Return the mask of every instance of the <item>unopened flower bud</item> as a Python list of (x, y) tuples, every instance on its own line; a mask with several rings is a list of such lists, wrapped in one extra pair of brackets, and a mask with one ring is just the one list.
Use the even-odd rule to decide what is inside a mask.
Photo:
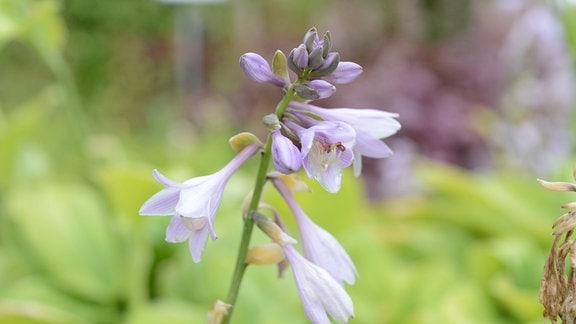
[(316, 93), (319, 97), (315, 99), (321, 99), (329, 97), (336, 92), (336, 87), (330, 83), (326, 81), (322, 80), (313, 80), (306, 83), (307, 87)]
[[(297, 73), (302, 72), (308, 65), (308, 53), (304, 44), (300, 44), (297, 48), (295, 48), (290, 52), (289, 57), (289, 65), (292, 69), (293, 70)], [(292, 68), (292, 64), (295, 68), (296, 69)]]
[(253, 134), (248, 132), (243, 132), (236, 135), (235, 135), (229, 139), (229, 143), (232, 148), (235, 152), (240, 152), (245, 148), (250, 145), (254, 144), (258, 144), (261, 148), (265, 145)]
[(308, 67), (313, 70), (316, 69), (321, 66), (324, 60), (323, 56), (322, 55), (322, 47), (317, 47), (312, 50), (309, 55), (308, 60)]
[(283, 135), (280, 131), (281, 130), (277, 130), (272, 133), (272, 156), (274, 165), (277, 170), (282, 173), (287, 174), (295, 172), (299, 170), (301, 166), (301, 155), (299, 149), (294, 145), (292, 141)]
[(212, 306), (208, 314), (208, 323), (211, 324), (218, 324), (222, 323), (223, 318), (227, 315), (232, 305), (228, 304), (225, 303), (220, 300), (217, 300)]
[(274, 243), (269, 243), (267, 244), (262, 244), (253, 246), (247, 253), (245, 263), (249, 264), (262, 265), (266, 265), (277, 264), (281, 262), (285, 257), (283, 253), (282, 249), (278, 244)]
[(248, 77), (255, 81), (260, 83), (267, 82), (271, 83), (279, 87), (284, 87), (286, 84), (284, 80), (280, 77), (274, 74), (267, 61), (261, 56), (255, 53), (246, 53), (240, 57), (240, 65), (243, 70)]
[(576, 185), (572, 183), (564, 182), (550, 182), (539, 179), (536, 180), (540, 183), (540, 184), (546, 188), (554, 191), (561, 192), (576, 191)]
[(314, 43), (315, 41), (318, 37), (317, 33), (317, 29), (314, 27), (308, 30), (308, 31), (305, 35), (303, 40), (303, 44), (305, 45), (308, 52), (311, 52), (313, 49)]
[(301, 98), (307, 100), (316, 100), (320, 98), (320, 96), (315, 90), (308, 87), (307, 85), (303, 84), (295, 84), (294, 86), (294, 90), (297, 95)]
[(329, 75), (335, 71), (339, 64), (340, 56), (339, 58), (339, 53), (335, 52), (332, 52), (328, 54), (321, 66), (319, 67), (311, 73), (312, 78), (313, 77), (322, 77), (328, 75)]
[(335, 70), (331, 73), (325, 76), (324, 79), (331, 83), (340, 84), (345, 84), (351, 82), (357, 78), (363, 71), (362, 67), (356, 63), (350, 62), (343, 62), (341, 60)]
[(325, 34), (324, 34), (322, 46), (323, 50), (323, 56), (325, 59), (330, 52), (332, 45), (330, 32), (328, 31), (327, 30)]
[(264, 116), (262, 120), (265, 126), (271, 131), (275, 131), (281, 128), (280, 122), (276, 114), (269, 114), (265, 116)]

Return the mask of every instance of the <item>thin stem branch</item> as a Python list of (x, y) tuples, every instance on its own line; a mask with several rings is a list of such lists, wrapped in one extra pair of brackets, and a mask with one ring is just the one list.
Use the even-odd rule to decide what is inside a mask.
[[(223, 320), (224, 324), (229, 323), (236, 302), (243, 277), (246, 269), (248, 265), (245, 261), (249, 246), (254, 225), (254, 220), (250, 217), (246, 217), (243, 229), (234, 271), (226, 302), (232, 306), (227, 316)], [(247, 215), (250, 215), (252, 212), (257, 211), (267, 179), (267, 174), (271, 158), (272, 137), (269, 135), (266, 141), (265, 147), (261, 155), (260, 163), (258, 169), (252, 197)], [(278, 104), (275, 110), (276, 114), (280, 120), (294, 95), (293, 85), (286, 92), (282, 99)]]

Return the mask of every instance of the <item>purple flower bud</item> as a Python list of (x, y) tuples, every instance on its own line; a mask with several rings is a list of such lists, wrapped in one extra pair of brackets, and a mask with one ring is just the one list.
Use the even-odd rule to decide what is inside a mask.
[(312, 51), (317, 43), (318, 42), (318, 38), (317, 31), (315, 27), (311, 27), (305, 35), (303, 40), (303, 44), (305, 45), (308, 52), (312, 52)]
[(273, 84), (279, 87), (285, 87), (286, 83), (282, 78), (274, 74), (267, 61), (261, 56), (255, 53), (246, 53), (240, 57), (240, 65), (243, 70), (248, 77), (257, 82), (263, 83), (268, 82)]
[(337, 84), (345, 84), (350, 82), (356, 79), (363, 71), (362, 67), (356, 63), (350, 62), (339, 62), (339, 63), (335, 70), (330, 74), (325, 76), (324, 79), (329, 82)]
[[(304, 70), (307, 67), (308, 63), (308, 53), (304, 44), (302, 44), (295, 48), (293, 49), (289, 55), (289, 60), (294, 64), (296, 68), (300, 71)], [(294, 71), (297, 72), (299, 71)]]
[(336, 92), (336, 87), (330, 83), (326, 81), (322, 80), (313, 80), (306, 83), (307, 87), (314, 91), (314, 92), (318, 94), (318, 98), (315, 99), (321, 99), (329, 97), (334, 93)]
[(338, 67), (340, 58), (339, 53), (335, 52), (330, 52), (324, 60), (321, 66), (311, 73), (312, 78), (313, 77), (322, 77), (330, 74), (334, 72), (337, 68)]
[(321, 66), (324, 61), (324, 59), (322, 55), (322, 47), (317, 47), (310, 52), (308, 60), (308, 67), (309, 67), (314, 70)]
[(281, 130), (277, 130), (272, 133), (272, 152), (273, 162), (276, 169), (280, 172), (285, 174), (289, 174), (295, 172), (299, 170), (301, 166), (301, 156), (300, 152), (297, 147), (293, 144), (291, 140), (284, 136), (280, 131)]
[(294, 85), (294, 90), (299, 97), (303, 99), (308, 101), (312, 100), (316, 100), (320, 98), (320, 95), (314, 90), (309, 87), (305, 84), (298, 83)]
[(328, 31), (327, 30), (323, 37), (322, 48), (323, 46), (323, 57), (325, 57), (325, 59), (330, 52), (332, 45), (330, 32)]

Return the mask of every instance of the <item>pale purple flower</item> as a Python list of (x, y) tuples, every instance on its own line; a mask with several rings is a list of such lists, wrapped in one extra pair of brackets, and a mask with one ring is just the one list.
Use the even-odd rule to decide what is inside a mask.
[(361, 66), (353, 62), (339, 62), (335, 70), (322, 78), (331, 83), (340, 84), (344, 84), (349, 83), (356, 79), (363, 71)]
[(289, 174), (298, 171), (302, 165), (300, 152), (298, 148), (294, 145), (292, 141), (286, 137), (281, 133), (280, 129), (274, 130), (271, 135), (272, 137), (272, 156), (274, 165), (276, 169), (280, 172), (285, 174)]
[(228, 181), (241, 165), (259, 150), (260, 146), (255, 144), (246, 147), (239, 153), (223, 168), (214, 174), (193, 178), (181, 183), (168, 179), (155, 169), (152, 174), (157, 181), (166, 187), (154, 195), (143, 204), (139, 212), (142, 216), (173, 216), (166, 232), (166, 241), (173, 243), (189, 240), (190, 251), (194, 262), (199, 262), (209, 233), (213, 241), (217, 238), (213, 227), (216, 214), (220, 204), (225, 186)]
[(329, 314), (335, 320), (340, 323), (347, 322), (350, 318), (354, 317), (353, 303), (350, 297), (344, 289), (330, 274), (320, 267), (315, 265), (300, 255), (292, 245), (288, 244), (282, 247), (285, 255), (290, 265), (303, 307), (308, 318), (313, 324), (330, 324)]
[(342, 177), (342, 169), (351, 165), (354, 157), (352, 149), (356, 143), (356, 133), (352, 127), (346, 123), (335, 121), (321, 121), (314, 125), (306, 129), (293, 122), (286, 121), (286, 125), (291, 129), (296, 132), (299, 137), (301, 145), (302, 164), (308, 177), (316, 179), (328, 192), (335, 193), (340, 189)]
[(380, 140), (395, 134), (401, 127), (400, 123), (396, 119), (399, 114), (373, 109), (335, 108), (327, 109), (308, 104), (291, 101), (289, 111), (295, 113), (311, 113), (318, 116), (327, 121), (333, 121), (344, 122), (350, 125), (356, 131), (356, 144), (353, 148), (354, 156), (354, 173), (358, 176), (361, 171), (361, 156), (365, 156), (373, 158), (385, 158), (391, 156), (393, 153), (387, 145)]
[(243, 54), (240, 58), (240, 65), (243, 70), (248, 77), (255, 81), (260, 83), (267, 82), (271, 83), (279, 87), (285, 87), (286, 83), (283, 78), (273, 73), (272, 69), (268, 63), (263, 57), (258, 54), (252, 52)]
[(274, 185), (285, 200), (293, 214), (297, 222), (300, 234), (300, 238), (304, 251), (305, 257), (313, 263), (328, 271), (339, 283), (345, 282), (353, 285), (358, 275), (356, 268), (350, 257), (338, 241), (328, 232), (313, 222), (302, 209), (291, 192), (281, 179), (276, 178), (272, 180)]

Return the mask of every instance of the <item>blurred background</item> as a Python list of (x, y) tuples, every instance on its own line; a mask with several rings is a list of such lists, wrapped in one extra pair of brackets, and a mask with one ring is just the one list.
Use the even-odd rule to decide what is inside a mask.
[[(312, 192), (297, 195), (308, 215), (336, 236), (355, 261), (361, 278), (348, 289), (355, 303), (356, 323), (542, 323), (542, 307), (538, 301), (538, 290), (544, 262), (552, 241), (550, 225), (562, 213), (558, 206), (574, 199), (568, 194), (555, 194), (537, 185), (536, 178), (571, 182), (573, 162), (574, 53), (576, 42), (576, 2), (567, 0), (466, 0), (228, 0), (164, 1), (0, 0), (0, 323), (203, 323), (213, 301), (226, 298), (241, 228), (240, 204), (253, 183), (256, 161), (251, 161), (234, 176), (226, 190), (216, 225), (219, 240), (209, 242), (201, 263), (193, 264), (186, 244), (167, 244), (163, 237), (169, 218), (139, 217), (138, 207), (161, 187), (150, 177), (153, 167), (177, 181), (215, 172), (234, 155), (226, 140), (241, 130), (266, 136), (259, 120), (273, 109), (281, 94), (275, 87), (248, 81), (237, 64), (241, 53), (257, 52), (270, 60), (276, 48), (288, 53), (310, 27), (331, 31), (336, 49), (344, 60), (360, 63), (366, 72), (353, 83), (339, 86), (335, 95), (316, 104), (327, 107), (367, 107), (399, 112), (403, 130), (387, 141), (396, 154), (385, 161), (366, 160), (364, 177), (356, 179), (347, 171), (341, 192), (331, 196), (311, 181)], [(275, 267), (249, 267), (233, 318), (233, 323), (307, 323), (291, 275), (278, 279)], [(279, 207), (294, 234), (296, 230), (283, 201), (271, 190), (264, 199)], [(268, 241), (256, 234), (255, 242)]]

